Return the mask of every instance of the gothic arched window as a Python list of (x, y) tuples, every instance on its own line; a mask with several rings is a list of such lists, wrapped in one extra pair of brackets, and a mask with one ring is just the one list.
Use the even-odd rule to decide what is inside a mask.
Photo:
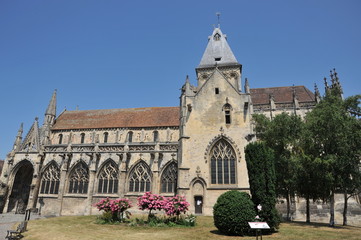
[(146, 192), (150, 191), (151, 187), (151, 177), (150, 170), (146, 163), (142, 161), (135, 166), (130, 174), (129, 181), (129, 192)]
[(43, 194), (58, 194), (60, 179), (60, 170), (58, 166), (54, 163), (51, 163), (46, 169), (43, 174), (42, 176), (41, 183), (41, 188), (40, 193)]
[(221, 139), (214, 145), (210, 153), (211, 163), (211, 184), (236, 184), (236, 156), (234, 151), (231, 145), (225, 140)]
[(89, 171), (87, 165), (83, 162), (79, 162), (73, 169), (70, 175), (69, 180), (69, 193), (83, 194), (87, 193), (89, 180)]
[(177, 181), (177, 166), (176, 162), (171, 162), (165, 169), (161, 177), (161, 192), (166, 193), (173, 193), (176, 191)]
[(106, 163), (105, 163), (100, 172), (98, 179), (98, 193), (117, 193), (118, 189), (118, 168), (114, 161), (110, 160)]
[(213, 38), (214, 38), (215, 41), (219, 41), (221, 37), (222, 36), (218, 33), (216, 33)]

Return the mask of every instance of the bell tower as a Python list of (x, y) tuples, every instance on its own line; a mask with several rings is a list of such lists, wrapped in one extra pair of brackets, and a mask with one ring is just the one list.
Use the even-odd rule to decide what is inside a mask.
[(230, 189), (249, 191), (248, 173), (243, 149), (248, 143), (247, 137), (251, 129), (250, 118), (250, 91), (244, 93), (240, 91), (242, 66), (237, 60), (227, 42), (227, 38), (218, 27), (213, 30), (212, 34), (208, 39), (208, 43), (199, 65), (196, 69), (197, 79), (197, 86), (192, 86), (188, 77), (183, 85), (180, 100), (180, 133), (178, 161), (178, 194), (185, 195), (191, 204), (190, 210), (198, 214), (211, 215), (217, 198), (224, 192)]

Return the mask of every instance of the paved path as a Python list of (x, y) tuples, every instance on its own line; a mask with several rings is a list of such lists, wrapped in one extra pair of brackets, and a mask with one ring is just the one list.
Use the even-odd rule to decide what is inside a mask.
[[(22, 221), (24, 221), (25, 217), (25, 215), (23, 214), (5, 213), (4, 214), (0, 214), (0, 240), (4, 240), (7, 234), (7, 230), (11, 229), (13, 225)], [(30, 220), (38, 219), (39, 218), (43, 218), (43, 217), (36, 214), (31, 214), (30, 216)]]

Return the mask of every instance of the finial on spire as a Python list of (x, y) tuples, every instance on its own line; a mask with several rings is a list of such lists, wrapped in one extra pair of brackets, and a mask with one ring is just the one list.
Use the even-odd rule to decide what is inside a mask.
[(328, 88), (328, 84), (327, 79), (328, 78), (324, 77), (324, 83), (326, 90)]
[(220, 28), (220, 17), (221, 13), (220, 12), (216, 12), (217, 19), (218, 23), (218, 28)]
[(249, 85), (248, 78), (245, 78), (245, 93), (250, 93), (250, 86)]

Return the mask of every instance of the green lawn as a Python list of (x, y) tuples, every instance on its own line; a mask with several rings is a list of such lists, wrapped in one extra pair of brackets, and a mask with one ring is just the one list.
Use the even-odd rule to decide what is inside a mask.
[[(96, 216), (66, 216), (60, 217), (30, 221), (28, 225), (28, 231), (23, 234), (25, 240), (104, 240), (127, 239), (144, 239), (148, 240), (157, 239), (155, 240), (170, 239), (174, 240), (181, 239), (202, 239), (206, 240), (215, 239), (240, 239), (244, 240), (255, 239), (255, 237), (241, 237), (227, 236), (220, 234), (214, 226), (212, 217), (197, 217), (197, 227), (133, 227), (125, 225), (101, 225), (95, 223)], [(338, 226), (334, 228), (330, 228), (325, 224), (309, 224), (294, 222), (292, 223), (282, 223), (278, 232), (271, 235), (267, 235), (262, 239), (281, 239), (285, 240), (310, 239), (361, 239), (361, 227), (346, 227)]]

